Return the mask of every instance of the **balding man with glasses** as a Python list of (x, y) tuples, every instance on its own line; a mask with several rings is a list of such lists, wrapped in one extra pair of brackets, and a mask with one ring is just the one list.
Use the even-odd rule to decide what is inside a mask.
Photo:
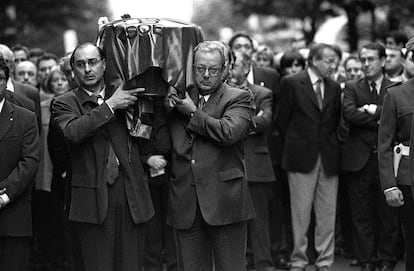
[(168, 97), (168, 103), (171, 110), (170, 126), (173, 143), (170, 190), (170, 202), (167, 223), (176, 229), (181, 247), (185, 270), (213, 270), (213, 263), (216, 270), (245, 270), (245, 260), (247, 233), (247, 221), (255, 216), (245, 174), (243, 147), (243, 140), (248, 129), (252, 113), (251, 105), (252, 97), (248, 91), (232, 87), (222, 82), (225, 60), (223, 47), (214, 42), (202, 42), (194, 49), (194, 76), (195, 86), (187, 90), (184, 98), (173, 96)]
[(102, 50), (94, 45), (88, 43), (78, 46), (73, 52), (70, 62), (80, 86), (72, 91), (58, 97), (52, 104), (52, 117), (62, 131), (67, 141), (72, 163), (71, 194), (69, 213), (69, 219), (74, 222), (81, 246), (82, 258), (86, 271), (95, 271), (141, 270), (143, 259), (145, 235), (145, 224), (154, 214), (148, 183), (141, 161), (137, 138), (131, 137), (126, 126), (125, 117), (121, 110), (135, 103), (137, 90), (123, 90), (121, 85), (112, 93), (105, 85), (103, 80), (106, 64)]

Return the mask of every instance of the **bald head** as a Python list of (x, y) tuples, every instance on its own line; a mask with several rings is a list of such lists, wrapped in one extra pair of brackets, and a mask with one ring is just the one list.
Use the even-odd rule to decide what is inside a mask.
[(37, 81), (36, 79), (37, 75), (37, 68), (35, 64), (34, 64), (30, 61), (23, 61), (16, 65), (15, 72), (15, 79), (16, 81), (24, 84), (28, 84), (33, 86), (36, 87)]

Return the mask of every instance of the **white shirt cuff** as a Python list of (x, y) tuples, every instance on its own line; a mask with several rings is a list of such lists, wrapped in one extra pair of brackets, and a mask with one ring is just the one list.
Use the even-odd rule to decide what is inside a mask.
[(10, 200), (7, 194), (3, 194), (1, 196), (0, 194), (0, 198), (5, 202), (3, 203), (7, 204), (11, 201)]
[(392, 187), (384, 190), (384, 194), (385, 194), (390, 191), (392, 191), (398, 189), (397, 187)]

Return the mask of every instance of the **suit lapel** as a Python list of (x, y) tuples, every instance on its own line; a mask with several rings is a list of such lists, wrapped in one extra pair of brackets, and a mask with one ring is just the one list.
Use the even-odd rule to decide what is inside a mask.
[(210, 115), (214, 115), (215, 110), (217, 109), (217, 105), (221, 99), (222, 96), (224, 92), (224, 83), (217, 91), (213, 92), (207, 102), (204, 106), (203, 111), (209, 114)]
[(5, 100), (2, 111), (0, 113), (0, 142), (13, 125), (14, 121), (14, 108), (11, 104), (6, 101)]
[(306, 70), (300, 74), (300, 78), (299, 78), (301, 85), (302, 83), (302, 88), (305, 94), (319, 110), (319, 107), (315, 92), (312, 85), (310, 78)]

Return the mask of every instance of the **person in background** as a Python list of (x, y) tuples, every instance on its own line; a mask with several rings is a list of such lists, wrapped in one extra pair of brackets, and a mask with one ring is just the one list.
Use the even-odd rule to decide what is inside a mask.
[(357, 258), (361, 265), (361, 271), (374, 271), (377, 267), (382, 271), (392, 271), (396, 262), (396, 246), (398, 238), (398, 213), (391, 207), (387, 205), (380, 187), (378, 160), (378, 129), (385, 89), (391, 83), (383, 74), (386, 56), (384, 46), (378, 42), (363, 45), (359, 52), (359, 56), (364, 74), (364, 78), (346, 83), (343, 102), (344, 118), (349, 123), (349, 132), (342, 153), (341, 167), (346, 173), (351, 213), (355, 252)]
[(15, 44), (11, 49), (14, 55), (14, 59), (15, 65), (16, 65), (23, 61), (27, 61), (28, 60), (29, 50), (27, 47), (19, 44)]
[(48, 94), (44, 89), (44, 81), (48, 74), (52, 69), (58, 65), (58, 59), (54, 54), (46, 53), (45, 54), (41, 56), (38, 58), (37, 67), (37, 85), (40, 92), (41, 98), (41, 100), (46, 99), (50, 99), (50, 95), (46, 95)]
[(402, 74), (403, 74), (404, 67), (403, 62), (404, 64), (404, 55), (402, 50), (400, 47), (394, 46), (396, 47), (387, 47), (386, 50), (385, 72), (385, 76), (392, 82), (402, 82), (403, 80)]
[(261, 47), (260, 45), (255, 55), (255, 62), (258, 67), (267, 68), (273, 68), (273, 60), (274, 54), (272, 50), (268, 46), (262, 45)]
[(14, 73), (15, 75), (14, 77), (17, 82), (30, 85), (36, 88), (37, 86), (37, 69), (36, 65), (31, 62), (26, 60), (21, 62), (17, 64), (16, 65)]
[(364, 75), (362, 71), (362, 64), (358, 57), (353, 55), (350, 55), (344, 62), (344, 69), (345, 71), (346, 81), (349, 81), (361, 79)]
[(400, 48), (400, 49), (404, 47), (408, 40), (408, 39), (407, 35), (403, 32), (399, 31), (391, 31), (386, 35), (386, 39), (385, 46), (393, 48), (396, 47)]
[(274, 265), (271, 253), (271, 248), (269, 230), (270, 202), (275, 196), (273, 192), (274, 190), (275, 178), (267, 144), (267, 135), (266, 130), (271, 123), (272, 119), (272, 94), (271, 90), (257, 85), (253, 85), (247, 82), (246, 77), (249, 71), (250, 63), (251, 59), (246, 54), (240, 53), (236, 53), (236, 60), (230, 72), (230, 80), (234, 85), (247, 88), (251, 91), (254, 97), (253, 107), (255, 111), (249, 131), (244, 144), (245, 153), (246, 173), (249, 186), (256, 214), (256, 219), (253, 219), (248, 222), (248, 232), (250, 244), (252, 249), (255, 266), (256, 271), (275, 271)]
[(4, 60), (0, 60), (0, 162), (0, 270), (21, 271), (29, 271), (30, 242), (32, 234), (32, 222), (30, 201), (32, 184), (36, 173), (39, 161), (39, 135), (36, 123), (36, 117), (34, 113), (19, 106), (13, 104), (5, 99), (8, 78), (11, 72), (7, 64)]
[[(381, 191), (384, 195), (388, 205), (394, 207), (393, 212), (400, 212), (404, 236), (405, 246), (405, 259), (406, 263), (405, 270), (408, 271), (414, 270), (414, 221), (413, 216), (414, 212), (412, 175), (413, 165), (413, 157), (409, 154), (414, 143), (414, 127), (413, 123), (414, 105), (414, 80), (403, 82), (395, 83), (386, 90), (379, 127), (378, 144), (379, 175), (381, 183)], [(414, 48), (414, 40), (412, 37), (406, 45), (407, 50), (412, 55)]]
[(289, 51), (285, 52), (281, 58), (280, 63), (280, 69), (282, 76), (284, 76), (294, 74), (304, 70), (306, 66), (306, 61), (302, 54), (299, 52), (295, 50), (291, 51)]
[(38, 59), (40, 57), (45, 54), (45, 51), (43, 49), (39, 48), (31, 48), (30, 50), (29, 48), (28, 60), (37, 65)]
[(307, 69), (292, 75), (283, 77), (281, 82), (282, 96), (277, 117), (277, 122), (284, 139), (282, 167), (288, 172), (294, 247), (291, 256), (291, 271), (304, 271), (310, 262), (306, 253), (308, 245), (307, 235), (311, 219), (312, 208), (315, 214), (315, 233), (314, 237), (316, 254), (315, 265), (318, 271), (329, 271), (334, 259), (334, 235), (340, 152), (339, 144), (336, 133), (340, 117), (340, 86), (330, 78), (335, 69), (337, 58), (336, 53), (330, 45), (324, 44), (315, 44), (309, 50), (309, 65)]
[[(403, 64), (404, 70), (402, 76), (402, 81), (405, 82), (414, 77), (414, 54), (412, 50), (408, 50), (408, 49), (405, 51)], [(414, 42), (414, 40), (410, 40), (407, 44), (407, 46), (412, 46), (412, 45)]]

